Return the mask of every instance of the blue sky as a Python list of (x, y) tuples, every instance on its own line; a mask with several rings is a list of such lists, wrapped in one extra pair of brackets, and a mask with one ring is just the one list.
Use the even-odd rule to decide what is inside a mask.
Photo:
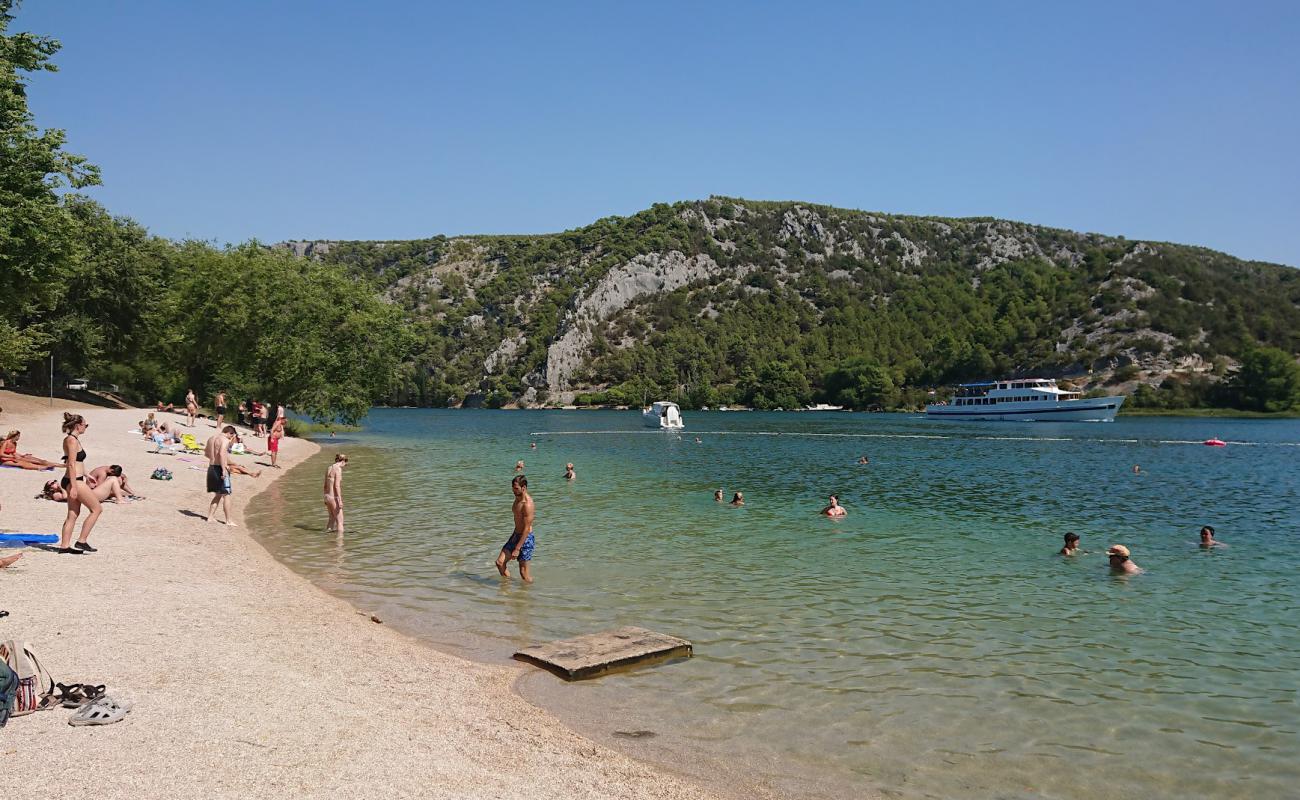
[(67, 128), (70, 147), (103, 167), (105, 185), (90, 193), (116, 213), (130, 215), (160, 235), (232, 241), (298, 238), (393, 239), (446, 234), (556, 231), (664, 202), (721, 194), (761, 199), (793, 199), (896, 213), (1001, 217), (1068, 228), (1208, 246), (1246, 257), (1300, 266), (1300, 3), (910, 2), (875, 3), (651, 2), (223, 2), (27, 0), (12, 27), (61, 38), (60, 73), (33, 77), (31, 103), (40, 125)]

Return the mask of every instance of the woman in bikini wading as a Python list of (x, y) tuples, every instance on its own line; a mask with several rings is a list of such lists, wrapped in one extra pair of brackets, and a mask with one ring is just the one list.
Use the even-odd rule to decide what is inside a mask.
[[(102, 511), (102, 506), (92, 490), (84, 483), (83, 464), (87, 455), (81, 445), (79, 437), (87, 429), (88, 424), (81, 415), (65, 412), (62, 429), (65, 434), (63, 445), (66, 473), (61, 483), (67, 494), (67, 515), (63, 524), (58, 552), (66, 554), (77, 554), (97, 551), (86, 542)], [(82, 526), (81, 533), (74, 546), (72, 538), (76, 523), (84, 505), (89, 513)]]
[(336, 454), (334, 463), (327, 469), (323, 489), (323, 499), (329, 518), (327, 532), (344, 533), (344, 525), (343, 502), (341, 485), (342, 481), (342, 471), (348, 462), (347, 454)]

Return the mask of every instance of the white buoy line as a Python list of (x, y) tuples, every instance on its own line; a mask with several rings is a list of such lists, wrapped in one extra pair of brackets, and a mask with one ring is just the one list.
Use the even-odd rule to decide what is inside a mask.
[[(1019, 436), (968, 436), (933, 434), (802, 432), (764, 431), (668, 431), (652, 429), (648, 430), (599, 430), (533, 431), (530, 436), (640, 435), (662, 436), (668, 432), (679, 438), (687, 436), (746, 436), (881, 439), (933, 439), (938, 440), (963, 439), (993, 441), (1065, 442), (1136, 443), (1191, 445), (1204, 446), (1204, 440), (1146, 440), (1127, 438), (1049, 437)], [(1227, 440), (1227, 444), (1238, 446), (1283, 446), (1300, 447), (1300, 442), (1258, 442)]]

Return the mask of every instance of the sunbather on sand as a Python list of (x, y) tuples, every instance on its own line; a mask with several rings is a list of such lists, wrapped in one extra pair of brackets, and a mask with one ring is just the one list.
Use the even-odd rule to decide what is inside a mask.
[(86, 476), (86, 480), (92, 489), (109, 478), (117, 478), (123, 491), (131, 498), (142, 499), (130, 485), (120, 465), (104, 465), (91, 470)]
[[(114, 476), (110, 476), (90, 490), (99, 502), (111, 502), (126, 503), (132, 502), (122, 487), (120, 479)], [(61, 487), (57, 481), (47, 481), (44, 486), (41, 497), (58, 502), (67, 502), (68, 496), (66, 491)]]
[(11, 430), (0, 444), (0, 464), (18, 467), (29, 470), (42, 470), (53, 469), (61, 465), (55, 462), (51, 462), (28, 453), (19, 453), (17, 450), (21, 432), (17, 430)]

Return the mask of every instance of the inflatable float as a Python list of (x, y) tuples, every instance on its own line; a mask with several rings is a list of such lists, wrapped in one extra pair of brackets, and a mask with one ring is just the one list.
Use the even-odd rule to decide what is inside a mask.
[(1223, 447), (1227, 445), (1227, 442), (1216, 438), (1204, 440), (1203, 444), (1207, 446), (1218, 447)]

